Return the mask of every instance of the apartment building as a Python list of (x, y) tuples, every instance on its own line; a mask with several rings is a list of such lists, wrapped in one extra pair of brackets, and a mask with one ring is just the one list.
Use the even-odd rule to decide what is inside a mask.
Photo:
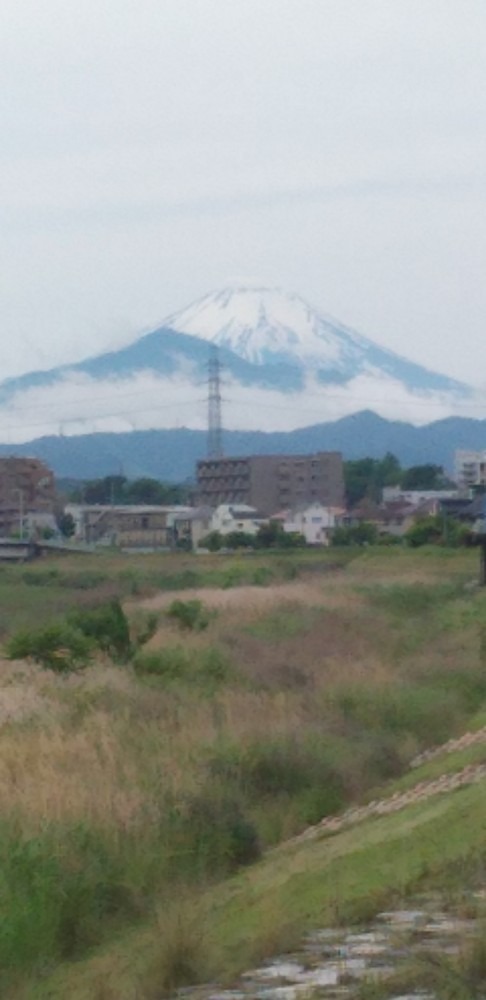
[(486, 450), (481, 451), (465, 450), (456, 450), (455, 455), (455, 480), (460, 488), (465, 489), (475, 486), (486, 486)]
[(344, 485), (342, 455), (338, 452), (319, 452), (309, 455), (263, 455), (233, 458), (205, 459), (197, 463), (197, 502), (215, 508), (222, 504), (246, 504), (267, 515), (305, 503), (318, 501), (328, 507), (342, 507), (344, 500)]
[(14, 534), (34, 533), (36, 528), (51, 527), (55, 524), (54, 518), (55, 504), (55, 484), (53, 472), (42, 462), (35, 458), (15, 456), (0, 457), (0, 537), (8, 537)]

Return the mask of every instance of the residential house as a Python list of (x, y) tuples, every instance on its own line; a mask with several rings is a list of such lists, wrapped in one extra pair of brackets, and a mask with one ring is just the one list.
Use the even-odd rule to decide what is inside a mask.
[(214, 512), (212, 508), (203, 506), (188, 509), (182, 512), (177, 512), (172, 516), (173, 520), (174, 542), (175, 546), (186, 547), (195, 551), (200, 547), (203, 540), (212, 531), (212, 518)]
[(382, 496), (383, 503), (398, 502), (406, 503), (416, 507), (431, 500), (436, 500), (440, 501), (454, 499), (460, 495), (458, 489), (444, 490), (403, 490), (398, 486), (383, 487)]
[(211, 530), (219, 533), (224, 536), (236, 532), (240, 532), (254, 536), (256, 536), (261, 525), (268, 522), (268, 518), (249, 505), (243, 504), (220, 504), (213, 513), (211, 521)]
[(271, 520), (279, 520), (285, 533), (297, 533), (302, 535), (308, 545), (329, 545), (333, 529), (337, 526), (344, 512), (342, 508), (327, 507), (318, 502), (299, 505), (292, 510), (284, 511), (274, 516)]
[(75, 539), (89, 544), (138, 549), (170, 549), (174, 543), (174, 515), (186, 513), (190, 508), (155, 505), (84, 505), (68, 504), (64, 510), (73, 517), (75, 525)]

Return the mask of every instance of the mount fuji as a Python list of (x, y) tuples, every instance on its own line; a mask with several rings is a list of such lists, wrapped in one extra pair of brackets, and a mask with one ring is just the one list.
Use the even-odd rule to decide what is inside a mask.
[(47, 371), (37, 371), (0, 383), (0, 416), (3, 442), (25, 442), (44, 435), (69, 435), (183, 427), (203, 430), (206, 424), (207, 366), (211, 345), (217, 345), (222, 372), (222, 389), (225, 426), (232, 430), (292, 431), (319, 422), (334, 420), (367, 408), (384, 417), (419, 425), (452, 415), (466, 414), (474, 400), (474, 389), (398, 356), (308, 305), (301, 297), (273, 288), (236, 284), (207, 295), (181, 311), (168, 316), (160, 326), (121, 349)]
[(164, 325), (182, 333), (193, 335), (230, 350), (243, 359), (255, 365), (289, 365), (302, 371), (314, 371), (324, 383), (345, 384), (360, 375), (395, 379), (413, 392), (443, 391), (461, 394), (468, 391), (465, 386), (447, 377), (428, 370), (376, 345), (370, 340), (332, 318), (315, 310), (298, 295), (286, 293), (277, 288), (234, 286), (206, 295), (184, 310), (168, 317)]

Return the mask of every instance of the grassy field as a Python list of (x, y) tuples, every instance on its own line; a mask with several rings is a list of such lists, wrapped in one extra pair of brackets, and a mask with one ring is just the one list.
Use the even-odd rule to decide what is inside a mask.
[[(474, 879), (483, 864), (486, 805), (477, 788), (464, 790), (305, 846), (272, 849), (323, 816), (370, 797), (378, 787), (386, 793), (486, 755), (479, 747), (405, 773), (415, 753), (480, 723), (486, 708), (486, 595), (473, 586), (478, 558), (473, 551), (370, 549), (363, 552), (296, 553), (233, 557), (105, 555), (0, 569), (3, 641), (17, 629), (61, 618), (73, 608), (96, 606), (115, 596), (122, 597), (130, 621), (150, 611), (159, 614), (158, 631), (130, 663), (116, 665), (102, 654), (85, 670), (61, 676), (32, 663), (2, 661), (0, 705), (0, 992), (5, 998), (154, 999), (180, 984), (215, 975), (225, 977), (291, 941), (307, 926), (358, 918), (427, 881), (452, 889), (458, 872)], [(168, 612), (174, 599), (203, 601), (204, 627), (189, 627)]]

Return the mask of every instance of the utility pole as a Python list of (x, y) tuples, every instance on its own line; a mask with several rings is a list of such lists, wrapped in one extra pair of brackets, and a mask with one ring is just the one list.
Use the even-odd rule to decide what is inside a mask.
[(217, 348), (214, 344), (211, 348), (208, 364), (208, 423), (207, 458), (221, 458), (223, 455), (222, 434), (221, 393), (221, 366)]
[(23, 541), (24, 531), (24, 494), (22, 489), (18, 488), (14, 488), (12, 492), (18, 496), (18, 513), (19, 535), (19, 540)]

